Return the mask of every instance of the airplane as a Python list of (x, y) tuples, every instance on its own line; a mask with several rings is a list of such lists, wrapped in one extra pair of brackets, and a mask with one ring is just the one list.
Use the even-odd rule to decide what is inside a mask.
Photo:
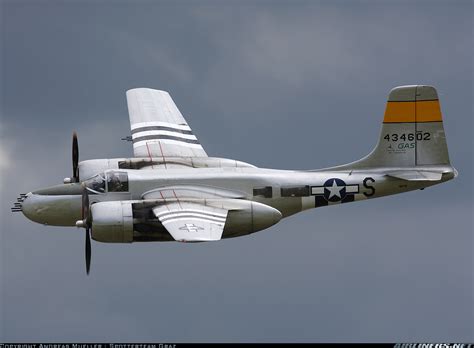
[(78, 136), (73, 132), (72, 152), (73, 174), (59, 185), (40, 189), (20, 195), (11, 211), (22, 211), (27, 218), (41, 224), (55, 226), (75, 226), (85, 229), (85, 251), (86, 271), (89, 275), (91, 259), (91, 238), (98, 242), (123, 243), (161, 241), (204, 242), (242, 236), (263, 230), (294, 214), (309, 209), (375, 198), (420, 189), (445, 182), (456, 177), (458, 173), (450, 163), (438, 95), (435, 87), (424, 85), (397, 86), (389, 93), (378, 143), (372, 152), (360, 160), (348, 164), (317, 170), (281, 170), (260, 168), (245, 162), (223, 158), (209, 157), (167, 91), (144, 88), (129, 89), (126, 93), (130, 121), (134, 158), (93, 159), (79, 162)]

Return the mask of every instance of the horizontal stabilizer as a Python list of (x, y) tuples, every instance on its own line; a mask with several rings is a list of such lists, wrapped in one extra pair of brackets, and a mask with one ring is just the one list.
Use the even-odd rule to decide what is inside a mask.
[(386, 173), (387, 176), (399, 179), (410, 181), (439, 181), (442, 177), (442, 173), (438, 172), (427, 171), (413, 170), (402, 170), (398, 171), (393, 171)]

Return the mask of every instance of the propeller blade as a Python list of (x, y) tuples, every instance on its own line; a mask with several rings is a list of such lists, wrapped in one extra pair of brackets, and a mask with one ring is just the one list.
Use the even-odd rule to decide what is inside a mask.
[(79, 171), (78, 167), (79, 157), (79, 152), (77, 134), (76, 132), (73, 133), (72, 152), (72, 156), (73, 172), (73, 176), (74, 182), (79, 182)]
[(83, 225), (86, 229), (85, 251), (86, 271), (87, 276), (90, 270), (91, 258), (91, 249), (90, 230), (92, 223), (89, 214), (89, 198), (88, 191), (85, 185), (83, 183), (82, 200), (82, 215)]
[(86, 232), (85, 249), (85, 253), (86, 269), (86, 273), (88, 276), (90, 271), (91, 257), (91, 244), (89, 228), (86, 228)]

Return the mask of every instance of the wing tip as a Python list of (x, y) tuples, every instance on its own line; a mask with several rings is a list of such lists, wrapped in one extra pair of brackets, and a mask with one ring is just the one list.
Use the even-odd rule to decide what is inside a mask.
[(131, 94), (133, 94), (147, 92), (162, 94), (166, 94), (169, 95), (169, 92), (165, 90), (155, 89), (147, 87), (136, 87), (127, 90), (126, 93), (127, 96)]

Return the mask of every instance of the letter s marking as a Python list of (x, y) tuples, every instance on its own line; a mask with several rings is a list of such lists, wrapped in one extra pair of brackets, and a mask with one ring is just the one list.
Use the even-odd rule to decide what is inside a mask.
[(366, 177), (363, 181), (363, 186), (367, 189), (369, 189), (369, 192), (363, 192), (363, 194), (367, 197), (373, 196), (375, 193), (375, 189), (371, 184), (375, 182), (375, 180), (371, 177)]

